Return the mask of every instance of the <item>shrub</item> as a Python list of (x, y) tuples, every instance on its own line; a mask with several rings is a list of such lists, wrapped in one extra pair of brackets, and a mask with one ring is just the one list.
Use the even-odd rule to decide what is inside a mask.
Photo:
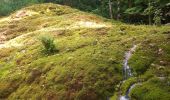
[(154, 14), (154, 18), (153, 18), (155, 25), (160, 26), (161, 26), (162, 14), (161, 9), (157, 9)]
[(52, 54), (56, 52), (58, 52), (58, 50), (57, 50), (54, 42), (54, 38), (48, 35), (43, 35), (45, 36), (41, 36), (40, 39), (41, 42), (43, 46), (43, 50), (42, 51), (47, 54)]

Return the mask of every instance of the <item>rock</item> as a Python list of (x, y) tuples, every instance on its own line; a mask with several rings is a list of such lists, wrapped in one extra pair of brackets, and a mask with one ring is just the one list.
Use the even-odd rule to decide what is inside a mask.
[(160, 64), (164, 66), (166, 66), (168, 63), (165, 61), (160, 61)]
[(165, 80), (166, 79), (165, 76), (161, 75), (157, 76), (157, 78), (159, 78), (161, 80)]
[(18, 18), (25, 16), (27, 16), (26, 11), (21, 11), (17, 12), (17, 13), (15, 17)]
[(20, 52), (25, 53), (26, 53), (26, 50), (23, 50)]
[(170, 26), (170, 23), (166, 23), (168, 24), (165, 24), (165, 26)]
[(166, 68), (164, 66), (160, 66), (159, 65), (158, 70), (162, 70)]
[(3, 44), (6, 39), (6, 36), (4, 35), (0, 35), (0, 44)]
[(159, 51), (160, 52), (163, 50), (160, 48)]
[(41, 75), (41, 71), (38, 69), (33, 69), (29, 75), (27, 79), (28, 84), (29, 83), (32, 83), (37, 77)]
[(150, 65), (155, 67), (156, 65), (153, 63)]
[(149, 45), (150, 47), (154, 47), (156, 45), (154, 43), (150, 43)]
[(158, 51), (159, 56), (160, 55), (163, 54), (163, 50), (160, 48)]

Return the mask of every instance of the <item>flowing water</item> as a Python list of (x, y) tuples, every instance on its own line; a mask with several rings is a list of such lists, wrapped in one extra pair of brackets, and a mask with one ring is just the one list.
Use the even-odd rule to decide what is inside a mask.
[(130, 92), (136, 85), (140, 85), (140, 83), (136, 83), (136, 84), (131, 85), (127, 92), (126, 92), (125, 96), (121, 96), (120, 99), (121, 100), (130, 100), (129, 96), (128, 96)]
[[(128, 62), (133, 53), (136, 49), (137, 45), (134, 45), (129, 51), (125, 53), (125, 58), (123, 68), (123, 73), (124, 81), (125, 81), (129, 78), (133, 76), (132, 71), (131, 73), (131, 68), (129, 67)], [(129, 96), (128, 96), (131, 90), (132, 89), (138, 84), (134, 84), (131, 86), (130, 87), (127, 91), (125, 95), (126, 96), (120, 96), (120, 100), (129, 100)]]

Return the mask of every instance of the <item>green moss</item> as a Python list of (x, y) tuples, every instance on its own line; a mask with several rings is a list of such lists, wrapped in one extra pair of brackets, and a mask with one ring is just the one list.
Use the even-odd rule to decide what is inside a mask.
[(130, 78), (123, 83), (121, 87), (122, 95), (126, 95), (127, 90), (131, 87), (130, 86), (136, 83), (137, 83), (138, 79), (137, 81), (137, 78), (133, 77), (134, 78)]
[(144, 100), (169, 100), (170, 96), (168, 95), (169, 93), (169, 86), (167, 84), (168, 81), (163, 81), (156, 78), (151, 79), (150, 81), (146, 82), (139, 86), (137, 86), (131, 91), (131, 95), (130, 93), (132, 99), (135, 100), (139, 100), (137, 99)]
[[(34, 100), (39, 99), (53, 99), (57, 100), (66, 99), (80, 99), (85, 100), (89, 99), (96, 100), (105, 100), (115, 94), (114, 98), (117, 98), (117, 92), (120, 82), (122, 79), (122, 69), (124, 56), (125, 52), (131, 48), (133, 44), (139, 44), (139, 46), (130, 59), (129, 64), (132, 68), (135, 75), (143, 82), (148, 81), (155, 76), (164, 76), (168, 77), (170, 72), (169, 67), (169, 44), (167, 32), (169, 28), (166, 26), (160, 27), (140, 25), (138, 26), (125, 24), (117, 22), (111, 23), (100, 17), (69, 8), (69, 7), (52, 4), (39, 4), (25, 8), (19, 11), (31, 11), (37, 14), (30, 16), (24, 16), (19, 19), (15, 19), (17, 12), (13, 14), (6, 20), (0, 18), (0, 24), (1, 32), (6, 32), (7, 39), (5, 40), (7, 48), (0, 48), (0, 97), (7, 99), (30, 99)], [(41, 53), (41, 42), (37, 40), (37, 37), (42, 34), (49, 34), (54, 37), (54, 41), (56, 41), (59, 52), (52, 55), (45, 55)], [(126, 92), (130, 85), (137, 82), (137, 78), (130, 78), (121, 88), (123, 94)], [(138, 99), (139, 93), (143, 93), (144, 89), (139, 88), (140, 92), (133, 92)], [(158, 84), (155, 90), (159, 90), (162, 86)], [(163, 87), (163, 95), (167, 95)], [(158, 97), (152, 94), (150, 94), (154, 98)], [(150, 82), (145, 84), (151, 85)], [(91, 24), (90, 28), (87, 24)], [(6, 84), (6, 80), (8, 80), (8, 84)], [(148, 90), (148, 92), (152, 92), (152, 90)], [(157, 53), (161, 50), (160, 54)], [(100, 27), (103, 25), (104, 23), (104, 27)], [(18, 84), (14, 82), (19, 82)], [(14, 85), (10, 86), (14, 83)]]

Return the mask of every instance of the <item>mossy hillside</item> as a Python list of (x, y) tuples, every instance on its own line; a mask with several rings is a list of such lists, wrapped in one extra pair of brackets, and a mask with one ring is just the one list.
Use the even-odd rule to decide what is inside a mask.
[[(78, 11), (78, 10), (63, 6), (51, 4), (43, 4), (39, 5), (36, 5), (22, 9), (21, 11), (31, 11), (35, 14), (28, 16), (23, 16), (19, 19), (12, 16), (16, 16), (17, 12), (6, 18), (2, 18), (0, 22), (2, 33), (9, 30), (13, 32), (4, 35), (9, 39), (4, 40), (6, 48), (0, 49), (1, 54), (0, 55), (0, 98), (17, 99), (41, 99), (45, 98), (50, 100), (53, 99), (98, 99), (106, 99), (114, 94), (119, 83), (122, 79), (122, 65), (124, 57), (124, 53), (135, 44), (140, 44), (140, 46), (132, 59), (135, 59), (135, 55), (139, 54), (139, 60), (141, 55), (138, 52), (146, 50), (147, 46), (146, 44), (147, 40), (156, 45), (154, 46), (159, 46), (163, 42), (168, 43), (168, 34), (163, 33), (168, 32), (169, 28), (168, 26), (160, 27), (139, 25), (141, 26), (121, 24), (123, 23), (111, 23), (100, 17), (90, 14)], [(43, 47), (38, 37), (45, 34), (49, 34), (54, 37), (56, 46), (59, 52), (48, 56), (41, 52)], [(147, 59), (158, 59), (158, 56), (150, 55), (152, 56), (147, 55)], [(26, 31), (19, 31), (16, 29), (21, 27), (25, 27)], [(8, 22), (16, 22), (11, 25), (16, 25), (17, 28), (10, 28), (11, 23)], [(165, 52), (168, 52), (169, 45), (164, 45)], [(155, 48), (153, 49), (148, 49), (152, 52), (160, 49)], [(161, 58), (168, 60), (168, 56), (164, 53), (167, 57), (162, 56)], [(148, 63), (146, 68), (150, 69), (151, 68)], [(156, 75), (154, 68), (153, 71), (152, 69), (153, 75)], [(145, 63), (145, 60), (141, 60), (141, 63)], [(134, 72), (136, 69), (137, 63), (134, 67)], [(145, 69), (141, 74), (142, 74), (147, 70)], [(16, 41), (16, 45), (12, 44)], [(91, 27), (87, 26), (91, 24)]]
[(169, 79), (161, 80), (159, 78), (155, 77), (153, 78), (152, 78), (148, 81), (144, 83), (141, 85), (137, 86), (133, 89), (132, 90), (130, 95), (131, 95), (132, 100), (139, 100), (137, 99), (146, 100), (169, 100), (170, 96), (168, 95), (169, 93), (170, 88), (169, 87), (169, 82), (168, 84)]
[(132, 91), (130, 95), (134, 100), (138, 100), (139, 98), (142, 100), (154, 99), (155, 100), (168, 100), (169, 98), (167, 94), (168, 93), (169, 95), (169, 79), (170, 69), (169, 71), (170, 63), (170, 51), (169, 53), (170, 48), (169, 37), (169, 32), (168, 34), (164, 34), (167, 32), (163, 32), (163, 34), (157, 33), (160, 35), (152, 35), (149, 40), (146, 39), (143, 44), (140, 45), (138, 49), (132, 57), (129, 62), (129, 63), (133, 70), (135, 75), (138, 76), (138, 81), (142, 83), (142, 86), (136, 86)]

